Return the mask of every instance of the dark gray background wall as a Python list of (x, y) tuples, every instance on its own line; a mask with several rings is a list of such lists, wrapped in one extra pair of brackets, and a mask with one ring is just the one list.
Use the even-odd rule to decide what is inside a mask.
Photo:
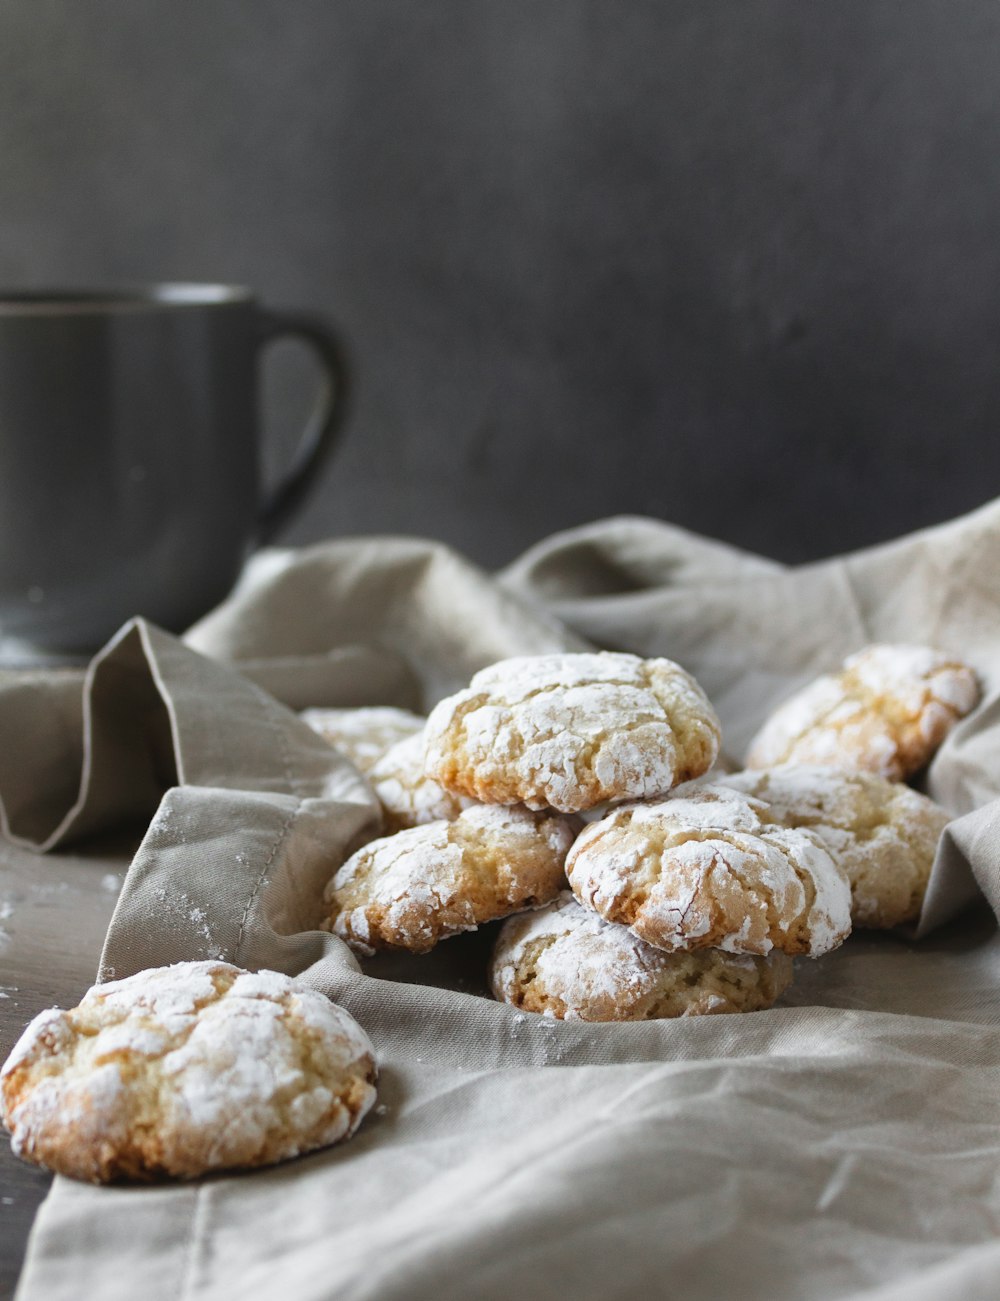
[[(0, 278), (11, 286), (180, 277), (247, 282), (273, 303), (324, 309), (351, 338), (360, 380), (356, 413), (342, 452), (289, 540), (352, 532), (402, 531), (441, 536), (488, 563), (499, 563), (548, 531), (612, 512), (646, 512), (789, 560), (819, 556), (952, 515), (1000, 492), (1000, 93), (1000, 8), (983, 0), (627, 0), (85, 0), (0, 0)], [(287, 431), (297, 421), (304, 368), (286, 357), (270, 387), (274, 419)]]

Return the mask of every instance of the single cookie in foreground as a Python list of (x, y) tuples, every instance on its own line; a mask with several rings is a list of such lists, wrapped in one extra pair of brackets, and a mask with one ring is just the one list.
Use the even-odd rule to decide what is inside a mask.
[(730, 954), (718, 949), (668, 953), (645, 943), (625, 927), (609, 923), (581, 906), (567, 890), (549, 907), (507, 920), (501, 929), (491, 963), (490, 982), (495, 998), (521, 1009), (562, 1019), (579, 1019), (593, 1022), (642, 1020), (754, 1011), (769, 1008), (792, 982), (793, 960), (777, 951), (766, 957)]
[(352, 709), (332, 709), (310, 708), (301, 712), (300, 717), (332, 746), (343, 753), (361, 772), (367, 774), (389, 749), (399, 742), (422, 731), (426, 720), (409, 711), (392, 707), (364, 707)]
[(403, 948), (419, 954), (428, 951), (439, 941), (487, 922), (550, 902), (565, 884), (563, 865), (574, 834), (566, 819), (523, 809), (476, 805), (454, 820), (431, 823), (370, 842), (348, 859), (335, 875), (324, 896), (330, 912), (325, 926), (365, 956), (381, 948)]
[(852, 890), (852, 922), (857, 927), (888, 928), (918, 920), (940, 837), (950, 815), (932, 800), (901, 783), (889, 782), (871, 773), (842, 771), (827, 767), (789, 764), (771, 768), (717, 776), (715, 784), (735, 789), (768, 803), (771, 817), (788, 827), (811, 828), (846, 873)]
[(444, 786), (488, 803), (516, 804), (576, 813), (608, 800), (655, 797), (710, 768), (719, 750), (720, 728), (715, 713), (697, 682), (682, 667), (666, 659), (643, 659), (626, 653), (542, 655), (504, 660), (476, 674), (468, 688), (436, 705), (427, 722), (426, 772)]
[(391, 747), (371, 769), (369, 775), (372, 786), (384, 810), (387, 833), (441, 820), (451, 821), (477, 802), (467, 797), (447, 790), (424, 773), (424, 737), (422, 730)]
[(872, 645), (846, 659), (842, 671), (818, 678), (774, 711), (751, 743), (746, 758), (747, 768), (763, 768), (791, 762), (867, 770), (891, 781), (902, 781), (925, 766), (956, 722), (973, 709), (979, 698), (979, 687), (974, 670), (956, 658), (927, 647), (904, 645)]
[(765, 955), (772, 951), (817, 956), (838, 946), (850, 932), (850, 889), (847, 878), (812, 831), (786, 828), (770, 817), (766, 803), (721, 786), (691, 782), (657, 803), (627, 805), (587, 827), (576, 841), (565, 863), (569, 883), (580, 902), (609, 921), (629, 926), (642, 940), (667, 951), (718, 948), (731, 952)]
[(191, 1178), (209, 1171), (267, 1165), (351, 1137), (375, 1099), (376, 1067), (371, 1043), (354, 1019), (321, 994), (284, 975), (267, 971), (251, 973), (221, 962), (185, 962), (91, 988), (76, 1009), (44, 1011), (28, 1025), (0, 1073), (0, 1107), (16, 1154), (54, 1171), (90, 1182), (161, 1177)]

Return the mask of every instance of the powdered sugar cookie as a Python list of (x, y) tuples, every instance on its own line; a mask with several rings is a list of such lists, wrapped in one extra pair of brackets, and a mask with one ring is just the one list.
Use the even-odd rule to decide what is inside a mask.
[(626, 805), (585, 829), (573, 846), (566, 863), (567, 876), (577, 899), (607, 920), (630, 926), (639, 937), (664, 950), (720, 948), (733, 953), (768, 954), (774, 948), (789, 954), (819, 955), (839, 945), (850, 931), (850, 888), (845, 875), (812, 831), (785, 828), (769, 817), (767, 804), (721, 786), (691, 782), (658, 803)]
[(354, 1019), (322, 995), (282, 974), (264, 971), (252, 974), (221, 962), (185, 962), (92, 988), (74, 1010), (45, 1010), (28, 1025), (0, 1073), (0, 1107), (17, 1154), (57, 1172), (97, 1183), (120, 1178), (193, 1177), (208, 1171), (268, 1164), (349, 1138), (374, 1100), (376, 1068), (371, 1044)]
[(427, 721), (425, 771), (444, 786), (488, 803), (524, 803), (531, 808), (551, 807), (564, 812), (582, 811), (609, 799), (652, 798), (709, 769), (718, 751), (721, 731), (712, 707), (696, 681), (673, 661), (612, 653), (524, 656), (502, 661), (476, 674), (467, 689), (439, 703)]
[(392, 707), (366, 707), (351, 709), (331, 709), (309, 708), (300, 713), (302, 720), (348, 758), (362, 773), (368, 773), (390, 748), (406, 738), (422, 732), (426, 720), (409, 711)]
[(767, 802), (770, 817), (788, 827), (805, 827), (813, 831), (846, 873), (852, 888), (852, 924), (861, 927), (887, 928), (917, 920), (942, 831), (949, 820), (949, 814), (930, 799), (903, 784), (890, 782), (871, 773), (842, 771), (827, 767), (789, 764), (768, 769), (752, 770), (717, 777), (716, 782)]
[(522, 1009), (558, 1018), (591, 1021), (641, 1020), (760, 1010), (771, 1006), (792, 981), (793, 959), (776, 951), (766, 957), (732, 954), (716, 949), (669, 953), (645, 943), (624, 926), (611, 924), (581, 906), (567, 890), (551, 906), (507, 920), (501, 929), (491, 963), (490, 982), (495, 998)]
[(387, 831), (396, 831), (440, 820), (452, 820), (476, 802), (467, 797), (447, 790), (424, 773), (424, 736), (422, 730), (391, 747), (372, 768), (369, 775), (374, 790), (385, 811)]
[(891, 781), (901, 781), (924, 766), (958, 720), (973, 709), (979, 698), (979, 686), (973, 670), (956, 658), (927, 647), (904, 645), (872, 645), (846, 659), (841, 672), (820, 677), (780, 706), (765, 723), (748, 748), (746, 767), (762, 768), (790, 762), (827, 765), (871, 771)]
[(564, 819), (519, 808), (474, 805), (452, 821), (440, 821), (413, 828), (369, 843), (349, 858), (334, 876), (323, 898), (330, 908), (326, 926), (365, 956), (381, 948), (402, 948), (418, 953), (427, 952), (440, 940), (509, 914), (549, 902), (565, 884), (563, 866), (574, 832)]

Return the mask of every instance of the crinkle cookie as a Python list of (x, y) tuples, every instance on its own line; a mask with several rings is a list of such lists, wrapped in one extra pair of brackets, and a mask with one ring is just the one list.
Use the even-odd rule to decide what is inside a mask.
[(500, 931), (489, 974), (494, 997), (521, 1009), (563, 1019), (591, 1021), (643, 1020), (759, 1010), (770, 1007), (792, 981), (793, 961), (778, 951), (765, 957), (731, 954), (718, 949), (669, 953), (645, 943), (625, 927), (609, 923), (581, 906), (567, 890), (549, 907), (507, 920)]
[(403, 948), (419, 954), (428, 951), (439, 941), (494, 919), (550, 902), (565, 884), (563, 865), (574, 834), (565, 819), (549, 814), (533, 813), (525, 809), (477, 805), (466, 810), (454, 820), (434, 822), (370, 842), (345, 861), (328, 886), (324, 898), (330, 909), (325, 926), (365, 956), (381, 948)]
[(468, 688), (436, 705), (427, 722), (426, 772), (446, 787), (486, 802), (577, 812), (609, 799), (650, 798), (664, 794), (679, 782), (703, 774), (713, 764), (720, 742), (719, 723), (706, 696), (694, 679), (673, 661), (613, 653), (545, 655), (507, 659), (477, 673)]
[(252, 974), (222, 962), (183, 962), (91, 988), (74, 1010), (45, 1010), (28, 1025), (0, 1073), (0, 1105), (16, 1154), (57, 1172), (91, 1182), (170, 1176), (189, 1179), (208, 1171), (270, 1164), (350, 1137), (374, 1101), (376, 1069), (371, 1043), (354, 1019), (321, 994), (281, 974), (265, 971)]
[(721, 786), (691, 782), (657, 803), (626, 805), (586, 828), (576, 841), (565, 863), (570, 884), (579, 901), (611, 922), (627, 925), (644, 941), (668, 951), (717, 947), (733, 953), (768, 954), (771, 950), (816, 956), (838, 946), (851, 930), (848, 879), (812, 831), (785, 828), (770, 818), (766, 803)]
[(367, 774), (389, 749), (406, 738), (422, 732), (426, 720), (406, 710), (392, 707), (365, 707), (349, 709), (330, 709), (312, 708), (301, 711), (300, 718), (343, 754), (362, 772)]
[(846, 659), (842, 671), (818, 678), (775, 710), (752, 741), (745, 760), (748, 768), (764, 768), (790, 762), (869, 770), (891, 781), (900, 781), (924, 767), (956, 722), (973, 709), (979, 699), (979, 686), (973, 670), (953, 656), (919, 645), (872, 645)]
[(397, 831), (439, 820), (450, 821), (477, 802), (446, 789), (424, 773), (424, 738), (422, 730), (390, 748), (370, 771), (369, 776), (374, 790), (384, 809), (387, 831)]
[(716, 777), (716, 782), (767, 802), (770, 816), (785, 826), (811, 828), (846, 873), (852, 888), (852, 923), (858, 927), (889, 928), (918, 919), (939, 840), (950, 815), (932, 800), (901, 783), (894, 783), (870, 773), (841, 771), (827, 767), (790, 764)]

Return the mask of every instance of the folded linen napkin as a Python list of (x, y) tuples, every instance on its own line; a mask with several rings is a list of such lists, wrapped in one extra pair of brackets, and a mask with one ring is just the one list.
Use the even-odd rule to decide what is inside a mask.
[[(982, 895), (1000, 916), (1000, 502), (966, 518), (857, 555), (792, 570), (648, 520), (616, 519), (548, 539), (495, 578), (433, 542), (362, 539), (258, 556), (234, 595), (180, 641), (138, 620), (124, 628), (86, 671), (0, 677), (0, 734), (19, 743), (0, 747), (0, 821), (6, 837), (51, 852), (129, 819), (148, 820), (100, 956), (103, 976), (204, 956), (298, 973), (349, 1008), (371, 1035), (383, 1065), (379, 1108), (351, 1143), (271, 1170), (154, 1189), (84, 1187), (59, 1178), (37, 1219), (19, 1297), (132, 1297), (139, 1276), (148, 1298), (507, 1297), (673, 1295), (929, 1297), (994, 1294), (1000, 1281), (1000, 1009), (1000, 943), (971, 905)], [(527, 1017), (482, 996), (487, 934), (450, 940), (425, 958), (379, 958), (362, 969), (338, 939), (315, 929), (322, 884), (378, 815), (367, 784), (295, 716), (303, 705), (391, 704), (426, 709), (485, 664), (511, 654), (602, 646), (679, 659), (703, 684), (719, 710), (727, 749), (736, 754), (778, 699), (871, 640), (924, 641), (962, 654), (983, 679), (984, 703), (950, 735), (926, 775), (926, 790), (957, 815), (943, 839), (919, 930), (926, 940), (860, 935), (822, 962), (805, 962), (782, 1007), (752, 1015), (633, 1025), (580, 1025)]]

